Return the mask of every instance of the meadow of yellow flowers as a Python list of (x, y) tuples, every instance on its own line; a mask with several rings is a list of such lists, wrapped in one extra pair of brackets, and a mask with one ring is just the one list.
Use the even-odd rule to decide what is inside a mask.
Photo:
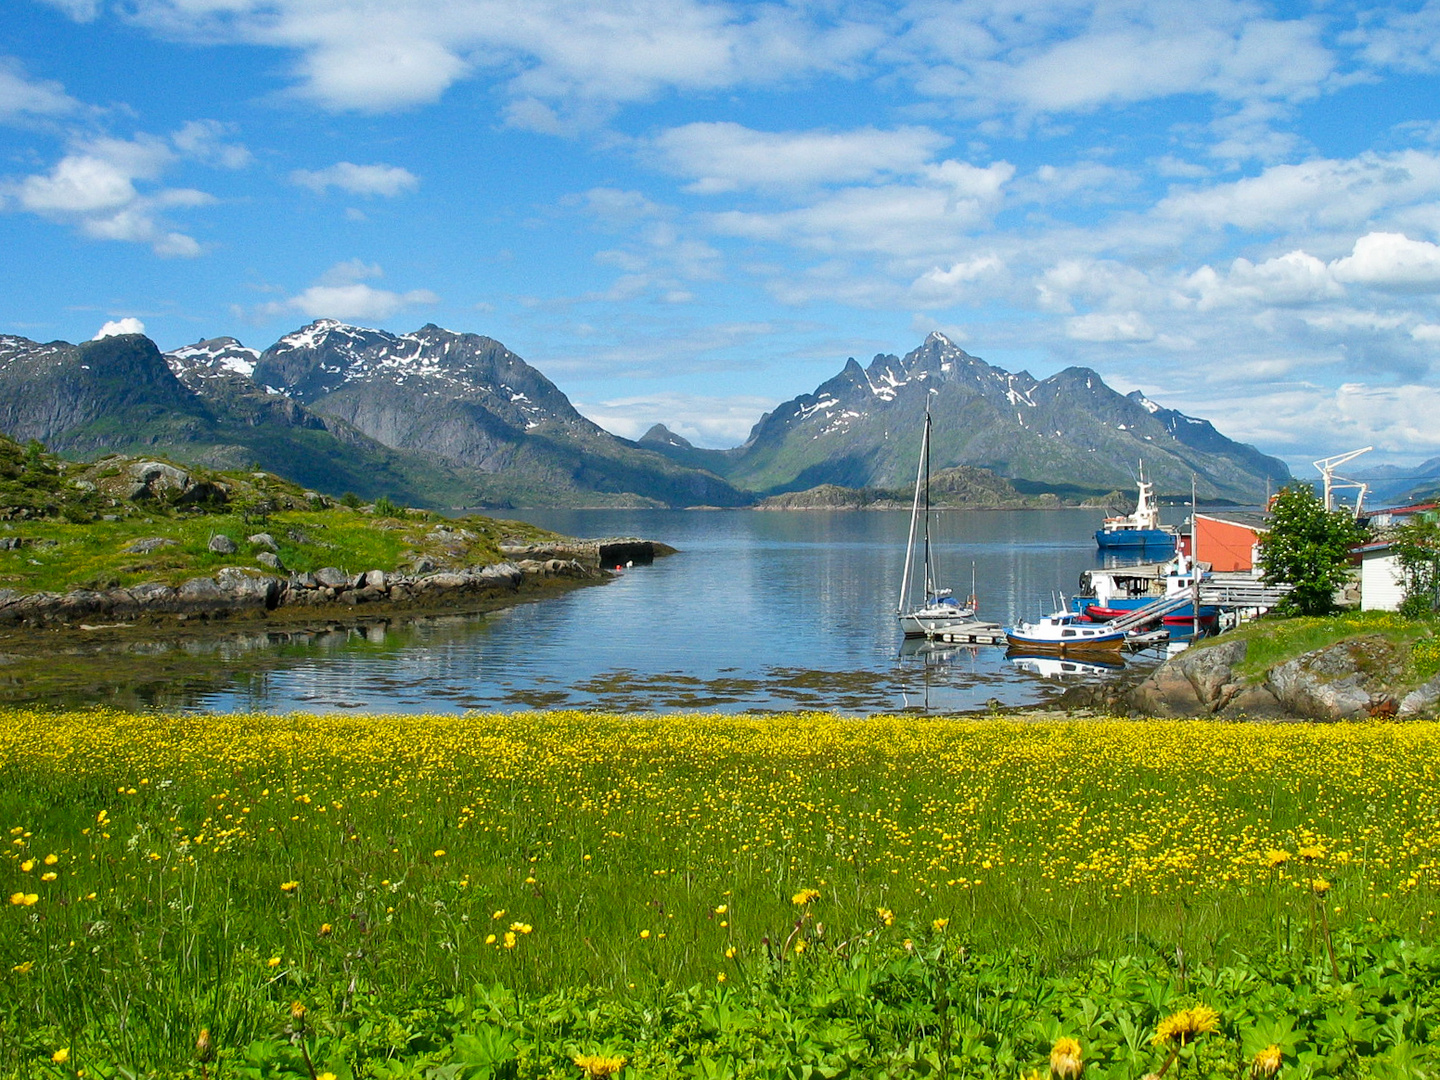
[(622, 992), (747, 980), (759, 967), (877, 933), (937, 935), (974, 950), (1022, 949), (1035, 956), (1122, 956), (1150, 941), (1201, 966), (1306, 937), (1312, 946), (1349, 928), (1383, 927), (1427, 939), (1433, 932), (1440, 839), (1440, 724), (1256, 725), (1182, 721), (604, 715), (570, 712), (493, 715), (193, 715), (15, 709), (0, 711), (1, 975), (9, 988), (0, 1033), (20, 1040), (8, 1067), (68, 1031), (111, 1031), (122, 1061), (127, 1039), (190, 1047), (200, 1027), (232, 1041), (262, 1032), (291, 1000), (339, 986), (346, 1005), (367, 992), (502, 985), (519, 994), (586, 986)]

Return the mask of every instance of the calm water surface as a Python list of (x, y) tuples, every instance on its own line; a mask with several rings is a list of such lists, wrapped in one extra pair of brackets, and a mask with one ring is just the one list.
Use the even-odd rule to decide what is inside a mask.
[[(522, 514), (527, 521), (573, 536), (635, 535), (668, 542), (681, 553), (625, 572), (610, 583), (483, 616), (441, 619), (384, 630), (340, 632), (305, 648), (288, 647), (281, 662), (219, 690), (197, 692), (187, 705), (199, 709), (439, 711), (569, 707), (648, 711), (821, 709), (855, 713), (907, 710), (954, 711), (1038, 704), (1057, 689), (1057, 680), (1027, 669), (996, 646), (930, 648), (903, 643), (894, 616), (909, 516), (902, 512), (547, 511)], [(1095, 565), (1096, 511), (952, 512), (939, 514), (932, 529), (942, 580), (962, 596), (970, 592), (973, 572), (982, 618), (1005, 624), (1053, 610), (1058, 592), (1072, 593), (1081, 571)]]

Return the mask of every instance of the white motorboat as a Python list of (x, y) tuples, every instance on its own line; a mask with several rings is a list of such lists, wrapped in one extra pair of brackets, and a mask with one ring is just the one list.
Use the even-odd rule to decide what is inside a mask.
[[(929, 491), (931, 417), (927, 403), (902, 583), (895, 613), (905, 637), (926, 637), (977, 622), (974, 592), (963, 605), (949, 588), (942, 588), (936, 583), (930, 536), (931, 513)], [(917, 531), (919, 535), (920, 559), (916, 559)], [(919, 600), (914, 597), (917, 583), (919, 587)], [(915, 579), (918, 570), (919, 582)]]
[(1121, 649), (1126, 639), (1125, 631), (1110, 629), (1106, 624), (1082, 621), (1074, 612), (1061, 610), (1033, 622), (1023, 622), (1005, 631), (1007, 641), (1012, 648), (1027, 652), (1040, 651), (1054, 653), (1062, 653)]

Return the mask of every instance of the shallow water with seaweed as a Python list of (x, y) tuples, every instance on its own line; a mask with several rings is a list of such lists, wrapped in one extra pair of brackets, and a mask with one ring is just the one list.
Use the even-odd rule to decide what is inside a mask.
[[(734, 711), (834, 710), (856, 714), (902, 711), (950, 712), (1040, 705), (1061, 685), (992, 646), (944, 647), (903, 642), (894, 617), (909, 514), (880, 512), (553, 511), (525, 513), (525, 520), (575, 536), (640, 536), (669, 543), (680, 551), (649, 566), (624, 568), (612, 582), (481, 616), (441, 618), (335, 634), (308, 646), (285, 645), (283, 656), (182, 695), (181, 707), (212, 710), (343, 709), (397, 711), (576, 707), (620, 711)], [(975, 588), (982, 618), (1004, 624), (1050, 610), (1095, 561), (1095, 511), (1011, 512), (939, 513), (933, 531), (943, 581), (963, 596)], [(1066, 679), (1107, 677), (1107, 672), (1079, 672)]]

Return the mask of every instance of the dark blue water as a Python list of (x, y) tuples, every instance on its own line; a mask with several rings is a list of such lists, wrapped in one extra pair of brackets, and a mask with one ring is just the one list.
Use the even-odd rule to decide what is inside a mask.
[[(653, 711), (761, 711), (815, 709), (864, 714), (912, 709), (940, 712), (1041, 704), (1056, 691), (1057, 681), (1007, 659), (1003, 647), (904, 647), (894, 617), (909, 519), (905, 512), (551, 511), (524, 513), (525, 520), (573, 536), (638, 536), (668, 542), (681, 553), (625, 572), (609, 583), (482, 616), (430, 620), (401, 627), (336, 633), (303, 648), (292, 647), (264, 673), (239, 677), (227, 688), (198, 694), (192, 705), (204, 709), (439, 711), (568, 707)], [(942, 582), (962, 596), (971, 592), (972, 569), (982, 618), (1003, 624), (1053, 611), (1059, 593), (1073, 593), (1081, 571), (1097, 564), (1093, 537), (1098, 511), (950, 512), (939, 514), (932, 529)]]

